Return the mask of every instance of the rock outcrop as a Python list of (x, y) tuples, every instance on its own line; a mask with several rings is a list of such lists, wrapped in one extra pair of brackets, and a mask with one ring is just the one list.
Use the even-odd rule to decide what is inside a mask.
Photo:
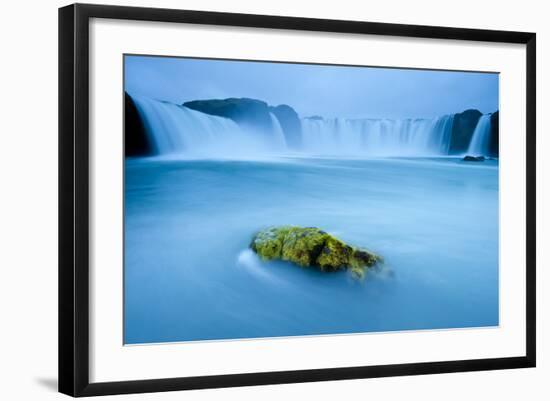
[(153, 153), (153, 147), (149, 139), (143, 122), (140, 116), (136, 106), (131, 96), (125, 93), (124, 124), (125, 156), (146, 156)]
[(288, 105), (270, 106), (265, 102), (260, 100), (247, 98), (229, 98), (225, 99), (195, 100), (184, 103), (183, 106), (208, 114), (228, 118), (232, 120), (242, 127), (256, 130), (260, 133), (269, 133), (274, 131), (271, 114), (277, 119), (285, 136), (286, 143), (290, 149), (299, 149), (302, 143), (301, 124), (299, 117), (295, 110)]
[(491, 120), (491, 130), (489, 146), (489, 155), (492, 157), (499, 157), (499, 111), (497, 111), (493, 113), (492, 112), (490, 122)]
[(219, 116), (231, 119), (242, 127), (254, 129), (264, 133), (271, 132), (272, 128), (272, 123), (268, 105), (267, 103), (259, 100), (247, 98), (229, 98), (227, 99), (220, 99), (200, 100), (190, 101), (183, 104), (185, 107), (211, 115)]
[(482, 162), (486, 160), (487, 159), (483, 156), (477, 156), (465, 155), (462, 160), (468, 162)]
[(463, 154), (467, 151), (477, 124), (482, 114), (479, 110), (474, 109), (470, 109), (454, 115), (452, 133), (449, 151), (449, 154)]
[(269, 107), (269, 109), (278, 120), (284, 133), (287, 145), (291, 149), (300, 149), (302, 144), (302, 131), (301, 122), (298, 115), (294, 109), (287, 105), (281, 105), (274, 107)]

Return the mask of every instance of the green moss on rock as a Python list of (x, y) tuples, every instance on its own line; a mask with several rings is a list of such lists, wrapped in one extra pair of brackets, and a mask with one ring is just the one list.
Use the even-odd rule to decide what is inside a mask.
[(324, 271), (334, 271), (349, 269), (357, 278), (363, 278), (367, 269), (373, 266), (382, 260), (378, 255), (364, 249), (350, 246), (339, 239), (315, 227), (280, 226), (272, 227), (259, 231), (254, 237), (250, 246), (263, 260), (271, 260), (278, 259), (295, 263), (303, 267), (316, 267)]

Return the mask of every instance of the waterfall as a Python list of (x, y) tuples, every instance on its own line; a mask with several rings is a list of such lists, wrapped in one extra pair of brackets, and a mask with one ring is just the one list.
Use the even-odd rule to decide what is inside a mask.
[(491, 114), (486, 114), (481, 116), (477, 124), (475, 129), (468, 149), (467, 154), (477, 156), (485, 155), (485, 156), (489, 154), (490, 137), (491, 127)]
[(287, 149), (286, 139), (282, 128), (279, 121), (276, 116), (272, 113), (270, 111), (270, 115), (272, 126), (273, 131), (276, 143), (276, 145), (279, 149), (283, 151)]
[(149, 98), (132, 96), (143, 123), (157, 155), (181, 155), (193, 157), (220, 157), (253, 155), (259, 153), (265, 153), (284, 146), (284, 135), (278, 121), (273, 134), (275, 140), (249, 128), (243, 128), (230, 119), (206, 114), (176, 104), (154, 100)]
[(449, 151), (454, 115), (447, 115), (442, 117), (431, 119), (401, 119), (397, 120), (381, 119), (302, 119), (302, 126), (304, 151), (316, 154), (357, 154), (380, 155), (413, 155), (417, 156), (440, 155), (447, 155)]
[[(271, 127), (253, 129), (248, 125), (242, 126), (230, 119), (211, 115), (179, 105), (143, 97), (132, 96), (156, 155), (183, 157), (253, 157), (258, 155), (290, 153), (281, 124), (276, 116), (270, 112)], [(301, 118), (301, 139), (302, 147), (299, 152), (306, 155), (406, 156), (431, 156), (448, 154), (451, 140), (454, 114), (430, 119), (377, 119), (371, 118), (357, 119), (335, 118), (330, 119), (314, 118)], [(481, 146), (486, 142), (485, 136), (477, 133), (487, 116), (483, 116), (476, 130), (475, 138), (482, 135)]]

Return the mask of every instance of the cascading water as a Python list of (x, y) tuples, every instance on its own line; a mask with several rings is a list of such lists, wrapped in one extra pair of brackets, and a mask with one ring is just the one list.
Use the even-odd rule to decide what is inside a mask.
[(279, 121), (276, 116), (272, 113), (270, 111), (270, 115), (272, 126), (273, 131), (275, 138), (276, 144), (280, 149), (281, 150), (286, 150), (287, 146), (285, 136)]
[(472, 137), (467, 153), (470, 155), (478, 156), (485, 155), (489, 154), (490, 137), (491, 127), (491, 114), (486, 114), (481, 116), (477, 124)]
[(382, 155), (448, 155), (453, 123), (453, 115), (447, 115), (442, 117), (431, 119), (405, 119), (399, 120), (377, 119), (302, 119), (302, 125), (304, 150), (316, 154), (359, 154)]
[(263, 135), (253, 129), (241, 127), (233, 121), (227, 118), (210, 115), (168, 102), (163, 102), (147, 98), (134, 96), (132, 97), (155, 149), (156, 154), (166, 156), (212, 157), (242, 156), (273, 151), (280, 151), (285, 148), (284, 135), (278, 122), (269, 136)]
[[(133, 96), (134, 102), (157, 154), (191, 157), (242, 157), (270, 154), (290, 153), (285, 140), (285, 134), (277, 117), (270, 112), (271, 128), (267, 134), (259, 129), (244, 128), (228, 118), (214, 116), (171, 103)], [(450, 146), (454, 115), (447, 115), (431, 119), (344, 119), (340, 118), (326, 119), (305, 118), (301, 120), (302, 136), (302, 147), (299, 152), (311, 155), (328, 155), (419, 156), (448, 155)]]

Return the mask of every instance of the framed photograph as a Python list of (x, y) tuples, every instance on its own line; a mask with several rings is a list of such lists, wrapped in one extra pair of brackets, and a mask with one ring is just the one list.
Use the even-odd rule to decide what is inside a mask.
[(74, 396), (83, 396), (534, 367), (535, 359), (535, 33), (530, 33), (257, 15), (77, 4), (59, 9), (59, 391)]

